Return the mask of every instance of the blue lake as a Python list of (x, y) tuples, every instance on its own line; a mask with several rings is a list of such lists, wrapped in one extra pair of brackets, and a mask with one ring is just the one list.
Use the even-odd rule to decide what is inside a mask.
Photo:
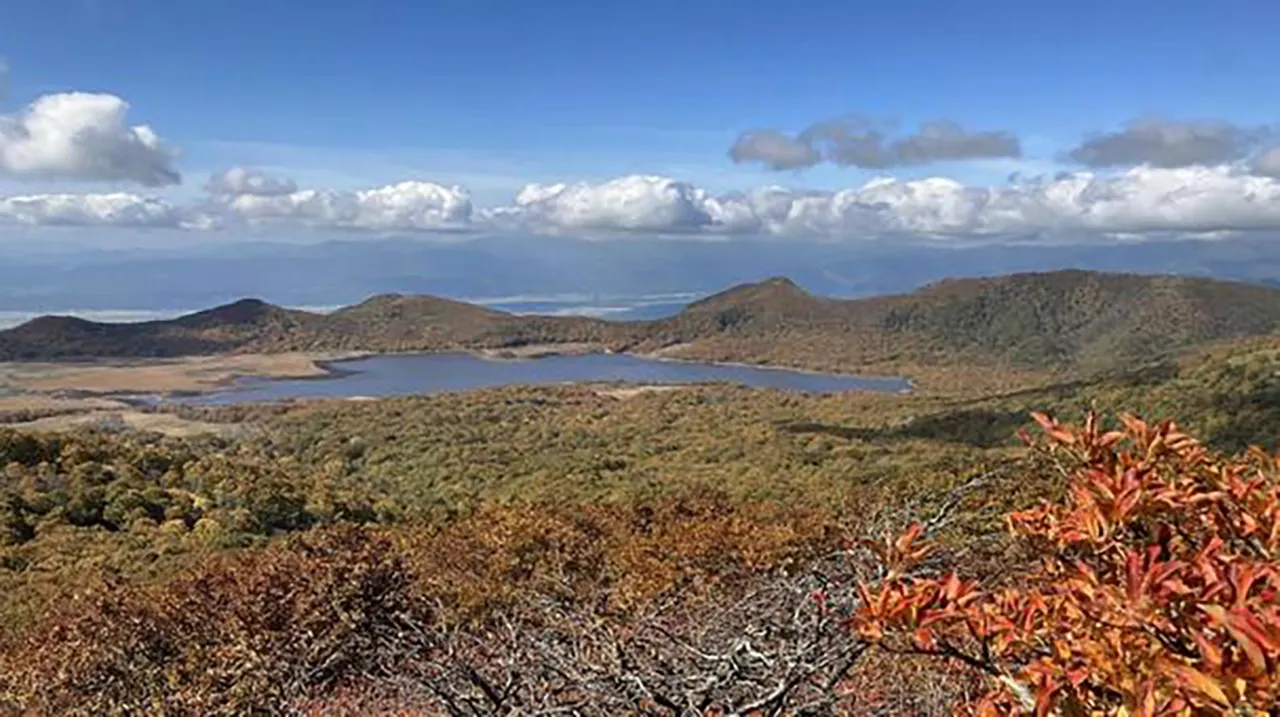
[(336, 374), (329, 378), (289, 380), (246, 379), (226, 390), (208, 394), (168, 399), (173, 403), (216, 405), (276, 401), (299, 398), (384, 397), (451, 392), (510, 385), (548, 385), (574, 383), (622, 382), (640, 384), (678, 384), (724, 382), (755, 387), (819, 393), (853, 391), (901, 392), (910, 388), (906, 379), (811, 373), (791, 370), (649, 359), (623, 354), (594, 354), (570, 356), (553, 356), (523, 360), (493, 360), (462, 353), (386, 355), (339, 362), (328, 365)]

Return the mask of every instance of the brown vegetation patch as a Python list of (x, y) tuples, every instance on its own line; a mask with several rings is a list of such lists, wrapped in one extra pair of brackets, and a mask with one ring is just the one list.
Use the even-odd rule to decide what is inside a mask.
[(0, 396), (0, 424), (16, 424), (47, 417), (79, 413), (88, 411), (119, 410), (129, 408), (128, 404), (119, 401), (101, 398), (59, 398), (51, 396), (34, 394)]
[(676, 385), (663, 385), (656, 384), (652, 385), (626, 386), (610, 388), (596, 388), (595, 390), (598, 395), (614, 398), (623, 399), (633, 398), (645, 394), (658, 392), (658, 393), (682, 389), (687, 387)]
[(282, 353), (266, 355), (242, 354), (142, 362), (97, 362), (86, 364), (45, 363), (8, 365), (10, 380), (20, 388), (30, 391), (53, 392), (79, 392), (96, 394), (198, 392), (219, 388), (239, 377), (286, 378), (322, 377), (329, 373), (317, 363), (343, 357), (335, 354)]
[(603, 352), (605, 348), (602, 344), (582, 342), (568, 342), (564, 343), (544, 343), (530, 344), (500, 348), (487, 348), (477, 349), (476, 354), (484, 358), (514, 360), (527, 359), (533, 359), (552, 356), (569, 356), (584, 355)]
[(87, 428), (111, 432), (130, 431), (153, 432), (175, 437), (189, 437), (209, 434), (230, 437), (245, 435), (250, 429), (242, 425), (188, 420), (175, 415), (157, 412), (143, 412), (135, 410), (91, 410), (40, 418), (26, 422), (9, 424), (8, 428), (34, 433), (59, 433)]

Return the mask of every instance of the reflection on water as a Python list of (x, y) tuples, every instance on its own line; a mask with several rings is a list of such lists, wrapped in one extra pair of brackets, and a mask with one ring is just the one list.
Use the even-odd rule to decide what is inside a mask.
[(296, 398), (345, 397), (383, 397), (458, 391), (507, 385), (537, 385), (594, 382), (622, 382), (646, 384), (667, 384), (723, 382), (807, 392), (829, 392), (864, 390), (891, 392), (907, 390), (909, 384), (901, 378), (821, 374), (787, 370), (656, 360), (621, 354), (595, 354), (575, 356), (554, 356), (525, 360), (492, 360), (461, 354), (419, 354), (378, 356), (333, 364), (339, 375), (323, 379), (274, 380), (248, 379), (234, 388), (217, 393), (171, 399), (171, 402), (208, 405), (273, 401)]

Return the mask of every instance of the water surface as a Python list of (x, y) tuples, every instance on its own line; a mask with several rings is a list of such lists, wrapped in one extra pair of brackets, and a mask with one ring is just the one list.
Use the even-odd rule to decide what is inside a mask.
[(296, 398), (385, 397), (460, 391), (510, 385), (540, 385), (578, 383), (619, 382), (643, 384), (677, 384), (725, 382), (755, 387), (821, 393), (860, 390), (891, 392), (906, 390), (909, 386), (905, 379), (812, 373), (792, 370), (649, 359), (623, 354), (601, 354), (554, 356), (524, 360), (491, 360), (465, 353), (384, 355), (329, 364), (338, 373), (323, 379), (245, 379), (226, 391), (172, 399), (177, 403), (215, 405), (276, 401)]

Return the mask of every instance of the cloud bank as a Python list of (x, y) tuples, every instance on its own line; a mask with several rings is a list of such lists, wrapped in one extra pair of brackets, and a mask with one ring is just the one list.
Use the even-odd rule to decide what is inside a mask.
[(1012, 133), (1001, 131), (971, 132), (952, 120), (937, 120), (924, 123), (917, 132), (894, 138), (888, 136), (878, 123), (858, 116), (818, 123), (793, 136), (770, 129), (753, 130), (742, 133), (730, 148), (729, 156), (736, 163), (757, 162), (775, 170), (806, 168), (826, 160), (839, 166), (878, 169), (961, 160), (1020, 157), (1022, 153), (1020, 142)]
[(999, 240), (1003, 237), (1056, 237), (1280, 230), (1280, 180), (1231, 165), (1172, 168), (1141, 167), (1110, 175), (1083, 172), (1018, 180), (1000, 186), (968, 186), (947, 178), (904, 180), (882, 178), (840, 191), (800, 191), (777, 186), (719, 195), (670, 177), (633, 175), (596, 183), (527, 185), (509, 205), (475, 210), (465, 187), (410, 181), (357, 191), (296, 189), (290, 180), (246, 169), (221, 173), (210, 180), (208, 198), (183, 207), (133, 193), (32, 195), (0, 199), (0, 224), (160, 227), (194, 230), (262, 226), (277, 230), (399, 232), (492, 232), (608, 236), (764, 236), (853, 240), (931, 238), (966, 240)]
[(1186, 233), (1280, 229), (1280, 181), (1224, 166), (1169, 169), (1142, 167), (1109, 177), (1083, 172), (1048, 178), (1030, 178), (995, 187), (972, 187), (943, 177), (915, 180), (877, 179), (855, 188), (825, 192), (766, 187), (740, 193), (717, 196), (697, 187), (665, 177), (631, 176), (597, 184), (529, 185), (512, 206), (495, 211), (505, 226), (532, 231), (571, 233), (586, 231), (724, 235), (760, 235), (857, 239), (883, 237), (943, 237), (974, 238), (1035, 235)]

